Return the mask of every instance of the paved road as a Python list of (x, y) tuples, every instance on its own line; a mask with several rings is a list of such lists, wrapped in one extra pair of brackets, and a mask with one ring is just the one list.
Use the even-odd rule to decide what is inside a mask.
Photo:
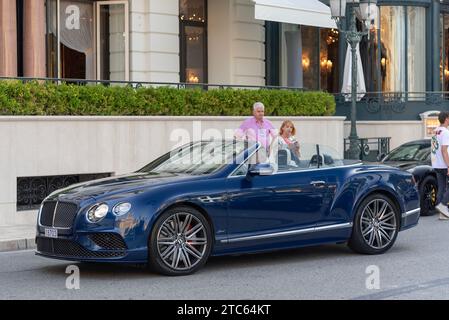
[[(155, 275), (140, 267), (76, 264), (80, 269), (80, 290), (66, 290), (66, 268), (70, 263), (55, 261), (35, 256), (33, 251), (0, 253), (0, 299), (196, 299), (380, 299), (449, 299), (449, 221), (438, 221), (437, 216), (422, 218), (419, 226), (411, 230), (400, 233), (396, 244), (388, 253), (381, 256), (364, 256), (355, 254), (342, 245), (331, 245), (265, 254), (212, 258), (203, 270), (193, 276), (173, 278)], [(371, 265), (379, 266), (379, 289), (367, 289), (366, 282), (369, 275), (366, 268)]]

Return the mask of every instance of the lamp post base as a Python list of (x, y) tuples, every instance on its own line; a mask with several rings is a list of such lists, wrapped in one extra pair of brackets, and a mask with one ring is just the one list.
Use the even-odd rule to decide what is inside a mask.
[(348, 151), (348, 158), (352, 160), (360, 160), (360, 156), (361, 148), (360, 150), (359, 140), (358, 136), (349, 136), (349, 140), (350, 144)]

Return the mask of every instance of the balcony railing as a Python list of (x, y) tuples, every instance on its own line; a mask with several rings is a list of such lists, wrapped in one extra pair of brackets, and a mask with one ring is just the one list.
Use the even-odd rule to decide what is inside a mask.
[[(390, 151), (390, 145), (391, 137), (374, 137), (372, 138), (359, 138), (358, 143), (360, 152), (359, 159), (364, 161), (371, 162), (375, 162), (381, 160), (378, 158), (382, 155), (387, 155)], [(348, 158), (349, 154), (348, 152), (350, 145), (350, 139), (344, 139), (344, 146), (345, 158)]]
[(24, 82), (36, 81), (58, 83), (66, 83), (80, 85), (90, 85), (121, 86), (127, 86), (135, 88), (165, 86), (179, 89), (194, 88), (201, 88), (206, 90), (211, 89), (251, 89), (255, 90), (259, 89), (278, 90), (309, 91), (302, 88), (282, 86), (268, 86), (246, 85), (241, 85), (194, 83), (184, 83), (162, 82), (131, 81), (100, 80), (95, 80), (59, 78), (41, 78), (19, 77), (0, 77), (0, 80), (15, 80)]
[[(359, 105), (365, 104), (367, 108), (377, 112), (377, 110), (382, 105), (390, 104), (399, 111), (409, 102), (424, 102), (430, 105), (437, 105), (446, 101), (449, 101), (449, 92), (435, 91), (430, 92), (368, 92), (358, 102)], [(342, 104), (351, 102), (350, 94), (341, 94), (334, 94), (337, 103)]]
[[(357, 120), (420, 120), (420, 114), (428, 111), (435, 110), (439, 111), (444, 110), (449, 110), (449, 92), (435, 91), (431, 92), (367, 92), (364, 97), (357, 102)], [(351, 102), (350, 95), (342, 94), (334, 94), (337, 105), (337, 115), (342, 116), (350, 116), (350, 108)]]

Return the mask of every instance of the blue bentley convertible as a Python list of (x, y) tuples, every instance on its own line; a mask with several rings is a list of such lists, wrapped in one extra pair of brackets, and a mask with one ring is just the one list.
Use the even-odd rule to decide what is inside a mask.
[(323, 145), (301, 145), (299, 154), (294, 154), (289, 150), (274, 150), (269, 154), (257, 144), (240, 141), (204, 141), (186, 145), (164, 155), (135, 173), (79, 184), (54, 192), (45, 199), (39, 211), (36, 242), (38, 255), (64, 260), (129, 263), (148, 263), (155, 271), (168, 275), (184, 275), (193, 273), (205, 264), (209, 256), (267, 251), (328, 243), (347, 243), (352, 250), (363, 254), (382, 254), (392, 247), (400, 231), (417, 225), (420, 214), (418, 193), (411, 173), (386, 166), (369, 166), (342, 160), (338, 153)]

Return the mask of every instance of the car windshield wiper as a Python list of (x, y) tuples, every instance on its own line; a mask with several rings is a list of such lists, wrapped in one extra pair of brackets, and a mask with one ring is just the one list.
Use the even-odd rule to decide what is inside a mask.
[(177, 176), (182, 175), (190, 175), (190, 174), (185, 172), (179, 171), (162, 171), (161, 174), (165, 173), (168, 174), (179, 175)]

